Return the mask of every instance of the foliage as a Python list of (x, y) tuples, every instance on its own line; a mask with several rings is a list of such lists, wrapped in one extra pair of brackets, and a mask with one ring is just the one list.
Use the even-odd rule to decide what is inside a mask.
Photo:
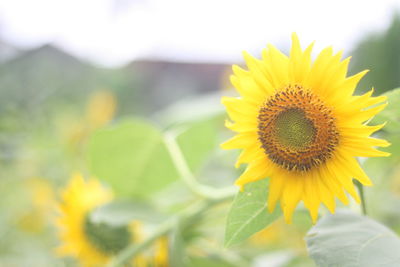
[(382, 266), (399, 266), (400, 260), (398, 253), (400, 249), (400, 240), (398, 236), (386, 227), (367, 217), (358, 215), (347, 211), (339, 211), (334, 215), (328, 215), (322, 219), (311, 229), (306, 238), (310, 256), (314, 259), (318, 266), (329, 267), (339, 266), (344, 267), (352, 267), (363, 266), (367, 267)]
[[(361, 84), (361, 90), (375, 85), (377, 94), (386, 90), (389, 105), (370, 124), (388, 123), (376, 135), (391, 141), (392, 146), (387, 149), (393, 156), (385, 159), (359, 160), (376, 185), (366, 189), (368, 217), (358, 215), (359, 209), (355, 205), (352, 212), (339, 211), (334, 215), (325, 215), (313, 226), (303, 206), (297, 209), (293, 224), (287, 225), (279, 219), (281, 212), (278, 206), (272, 215), (267, 210), (266, 202), (269, 185), (269, 178), (246, 185), (242, 193), (231, 184), (241, 170), (232, 169), (237, 152), (222, 151), (217, 146), (230, 135), (223, 127), (224, 114), (220, 101), (221, 94), (227, 95), (231, 92), (214, 92), (182, 99), (182, 95), (192, 95), (196, 91), (182, 86), (174, 92), (176, 84), (165, 78), (168, 82), (153, 91), (137, 85), (149, 85), (157, 81), (143, 81), (144, 71), (136, 77), (132, 69), (139, 70), (142, 65), (117, 69), (101, 69), (54, 50), (50, 47), (44, 47), (33, 53), (28, 52), (0, 66), (0, 130), (0, 195), (0, 266), (14, 266), (73, 267), (77, 265), (74, 259), (60, 259), (52, 251), (59, 244), (53, 224), (57, 213), (56, 205), (60, 198), (60, 192), (72, 172), (79, 170), (100, 180), (114, 192), (115, 201), (95, 209), (91, 215), (93, 221), (122, 226), (132, 221), (140, 221), (143, 226), (143, 242), (129, 247), (115, 258), (109, 266), (118, 266), (133, 256), (142, 253), (152, 254), (151, 245), (161, 236), (168, 238), (170, 265), (176, 267), (213, 266), (217, 267), (310, 266), (312, 258), (318, 266), (398, 266), (400, 215), (398, 208), (400, 201), (400, 143), (398, 137), (400, 133), (400, 89), (388, 91), (399, 86), (399, 37), (400, 17), (394, 17), (393, 23), (386, 33), (370, 37), (355, 50), (353, 70), (372, 69)], [(90, 121), (87, 111), (93, 92), (108, 89), (118, 100), (118, 112), (109, 116), (99, 126)], [(107, 108), (101, 105), (90, 112), (101, 114)], [(164, 109), (161, 105), (180, 99)], [(156, 79), (151, 74), (147, 79)]]
[(373, 33), (370, 34), (359, 43), (351, 54), (353, 56), (351, 68), (352, 72), (357, 72), (364, 69), (369, 69), (370, 71), (368, 75), (362, 79), (358, 87), (361, 93), (368, 91), (371, 87), (375, 88), (377, 93), (381, 94), (389, 90), (400, 86), (400, 14), (396, 13), (393, 16), (391, 24), (385, 32)]
[(96, 177), (109, 183), (113, 188), (116, 193), (122, 196), (143, 197), (155, 192), (172, 182), (178, 177), (164, 144), (161, 133), (157, 128), (146, 122), (137, 120), (123, 122), (117, 125), (96, 132), (90, 141), (88, 151), (89, 165), (92, 172)]
[(400, 102), (400, 88), (397, 88), (385, 93), (385, 94), (388, 98), (388, 106), (379, 114), (373, 119), (372, 123), (377, 124), (387, 123), (386, 124), (384, 130), (385, 132), (389, 132), (394, 134), (399, 133), (400, 133), (400, 111), (398, 107), (398, 103)]
[(225, 241), (225, 245), (229, 247), (229, 246), (240, 243), (242, 241), (248, 238), (257, 232), (265, 228), (277, 219), (281, 214), (281, 213), (278, 207), (272, 214), (267, 211), (266, 201), (268, 194), (268, 180), (264, 179), (250, 184), (246, 186), (243, 192), (238, 193), (232, 205), (227, 219)]

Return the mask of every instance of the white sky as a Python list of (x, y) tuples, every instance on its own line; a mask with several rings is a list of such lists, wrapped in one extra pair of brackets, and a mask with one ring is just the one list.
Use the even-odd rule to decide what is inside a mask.
[(337, 49), (349, 50), (364, 34), (386, 28), (396, 7), (400, 8), (400, 0), (335, 0), (331, 1), (315, 0), (259, 0), (236, 1), (232, 0), (51, 0), (0, 0), (0, 37), (19, 46), (29, 48), (50, 42), (78, 56), (106, 65), (116, 65), (125, 63), (135, 58), (160, 57), (183, 61), (193, 60), (200, 61), (215, 61), (232, 62), (241, 60), (241, 51), (245, 50), (257, 53), (269, 41), (282, 49), (289, 44), (291, 32), (297, 32), (304, 45), (316, 39), (318, 49), (331, 44)]

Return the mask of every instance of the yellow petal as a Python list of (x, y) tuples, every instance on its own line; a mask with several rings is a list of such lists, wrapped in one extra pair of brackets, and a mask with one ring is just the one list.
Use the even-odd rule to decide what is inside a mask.
[(243, 54), (244, 58), (249, 69), (249, 74), (250, 72), (254, 80), (258, 85), (261, 90), (266, 94), (271, 94), (274, 92), (274, 88), (271, 84), (267, 77), (268, 77), (268, 74), (267, 69), (263, 62), (253, 57), (248, 53), (245, 51)]
[(345, 126), (341, 126), (340, 131), (344, 137), (357, 138), (364, 137), (368, 137), (374, 133), (375, 132), (381, 129), (385, 126), (386, 123), (385, 123), (373, 126), (365, 125), (354, 125), (350, 124)]
[(346, 125), (351, 124), (355, 124), (362, 123), (373, 118), (373, 117), (384, 109), (387, 105), (387, 103), (385, 103), (378, 106), (354, 113), (353, 114), (351, 117), (343, 118), (344, 123), (342, 123)]
[(258, 145), (254, 145), (243, 149), (243, 150), (239, 156), (236, 163), (235, 162), (235, 167), (238, 168), (243, 163), (249, 163), (254, 160), (265, 157), (265, 154), (262, 148), (261, 149)]
[(266, 158), (262, 158), (254, 161), (250, 163), (242, 175), (235, 181), (235, 185), (239, 186), (242, 188), (245, 184), (263, 179), (270, 175), (273, 167), (271, 162)]
[(296, 34), (294, 32), (292, 35), (292, 46), (290, 54), (290, 63), (289, 70), (290, 80), (295, 83), (301, 83), (305, 80), (309, 73), (311, 66), (311, 54), (314, 43), (307, 47), (303, 54), (300, 45), (300, 43)]
[(265, 100), (264, 94), (263, 94), (258, 86), (251, 77), (242, 76), (238, 76), (230, 75), (230, 80), (232, 84), (243, 98), (244, 99), (257, 106), (261, 105)]
[(271, 175), (269, 188), (268, 201), (268, 209), (271, 214), (274, 210), (277, 202), (280, 198), (283, 190), (285, 179), (281, 175), (273, 174), (275, 175)]
[(318, 210), (321, 202), (320, 198), (320, 194), (317, 186), (314, 180), (314, 176), (312, 175), (307, 175), (304, 179), (304, 189), (303, 200), (305, 205), (309, 211), (310, 215), (312, 219), (313, 223), (315, 223), (318, 217)]
[(257, 121), (258, 111), (257, 107), (254, 106), (243, 100), (238, 98), (228, 97), (223, 97), (221, 101), (224, 106), (225, 106), (228, 113), (231, 119), (235, 121), (240, 121), (249, 122), (255, 125), (257, 125)]
[(230, 122), (232, 121), (226, 120), (225, 123), (225, 127), (233, 131), (241, 133), (246, 132), (255, 132), (258, 130), (257, 127), (257, 123), (255, 123), (252, 121), (242, 121), (235, 123)]
[(347, 78), (346, 79), (343, 84), (341, 84), (340, 88), (345, 92), (347, 93), (347, 96), (351, 96), (354, 92), (358, 83), (365, 74), (368, 73), (369, 70), (365, 70)]
[(314, 90), (321, 90), (320, 85), (323, 80), (324, 80), (325, 76), (324, 74), (330, 60), (331, 60), (333, 52), (332, 47), (328, 47), (321, 51), (321, 52), (313, 64), (310, 71), (310, 74), (305, 82), (306, 85), (310, 87)]
[(345, 146), (347, 147), (343, 147), (342, 150), (352, 155), (360, 157), (387, 157), (391, 155), (390, 153), (382, 151), (380, 151), (376, 149), (371, 147), (361, 146)]
[(328, 208), (331, 213), (334, 213), (335, 209), (335, 203), (334, 194), (333, 194), (331, 189), (328, 187), (326, 185), (323, 181), (323, 177), (325, 174), (321, 172), (322, 170), (320, 167), (318, 170), (314, 175), (318, 176), (314, 178), (314, 181), (316, 181), (320, 194), (322, 203)]
[(244, 132), (246, 133), (242, 133), (238, 134), (229, 140), (221, 144), (221, 148), (226, 149), (235, 149), (247, 147), (254, 145), (257, 141), (258, 139), (257, 133), (249, 132)]
[(284, 188), (282, 194), (281, 206), (284, 214), (285, 219), (287, 223), (291, 223), (293, 213), (298, 203), (301, 199), (303, 192), (303, 180), (299, 177), (286, 176), (285, 179), (285, 183)]
[(264, 63), (265, 63), (266, 69), (268, 79), (275, 90), (281, 89), (283, 86), (287, 85), (289, 81), (288, 65), (289, 59), (272, 45), (268, 45), (268, 49), (264, 49), (262, 54)]
[(355, 199), (357, 203), (360, 203), (360, 198), (357, 191), (356, 190), (352, 180), (351, 174), (350, 174), (337, 162), (335, 158), (326, 163), (326, 166), (330, 171), (336, 178), (350, 195)]
[[(346, 118), (351, 117), (356, 114), (363, 110), (367, 110), (369, 107), (385, 102), (388, 98), (385, 96), (371, 97), (372, 93), (373, 93), (373, 89), (363, 95), (359, 96), (357, 96), (347, 97), (347, 101), (343, 101), (337, 102), (335, 109), (336, 109), (336, 113)], [(343, 97), (343, 99), (346, 99), (346, 97)], [(355, 124), (352, 121), (351, 124)]]
[(325, 187), (330, 188), (330, 189), (334, 194), (343, 204), (348, 205), (349, 201), (344, 191), (342, 186), (333, 173), (331, 173), (329, 169), (326, 166), (326, 164), (324, 164), (319, 168), (321, 168), (320, 173), (321, 171), (321, 178), (322, 182), (327, 186)]

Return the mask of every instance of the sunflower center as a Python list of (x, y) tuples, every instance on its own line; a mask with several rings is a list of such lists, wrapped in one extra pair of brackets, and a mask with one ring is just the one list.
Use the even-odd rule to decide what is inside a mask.
[(275, 123), (275, 136), (279, 143), (287, 147), (291, 147), (294, 149), (303, 149), (307, 147), (313, 140), (315, 135), (315, 129), (313, 124), (311, 120), (306, 117), (304, 111), (300, 109), (295, 108), (285, 110), (278, 114)]
[(107, 224), (103, 222), (97, 223), (91, 221), (89, 215), (85, 218), (84, 231), (86, 236), (92, 245), (106, 255), (110, 255), (115, 254), (127, 247), (130, 242), (131, 238), (131, 232), (129, 231), (127, 226), (116, 226)]
[(323, 163), (332, 156), (332, 154), (339, 141), (339, 136), (332, 111), (320, 100), (318, 96), (298, 85), (291, 85), (278, 92), (264, 103), (260, 109), (258, 119), (258, 133), (259, 139), (266, 154), (273, 162), (290, 171), (307, 171)]

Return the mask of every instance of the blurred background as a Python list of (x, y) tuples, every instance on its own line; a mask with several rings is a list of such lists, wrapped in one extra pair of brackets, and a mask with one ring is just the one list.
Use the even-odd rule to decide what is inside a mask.
[[(193, 110), (199, 116), (213, 116), (211, 136), (213, 146), (210, 150), (212, 155), (220, 153), (217, 144), (229, 135), (222, 130), (224, 115), (218, 100), (221, 95), (229, 94), (231, 65), (243, 63), (241, 53), (244, 49), (258, 58), (265, 44), (271, 43), (287, 53), (292, 32), (297, 32), (304, 47), (315, 40), (315, 51), (332, 44), (335, 51), (344, 50), (345, 56), (352, 55), (350, 70), (351, 75), (366, 68), (371, 70), (358, 86), (358, 93), (364, 92), (375, 86), (376, 95), (400, 86), (400, 2), (393, 0), (371, 1), (258, 1), (206, 0), (200, 1), (165, 0), (0, 0), (0, 266), (75, 266), (73, 261), (60, 260), (52, 254), (58, 243), (52, 223), (53, 207), (61, 187), (65, 185), (73, 171), (88, 169), (85, 157), (85, 146), (92, 132), (114, 121), (131, 116), (143, 118), (161, 127), (169, 127), (181, 120), (187, 120)], [(265, 246), (271, 252), (292, 246), (301, 259), (277, 253), (267, 266), (312, 266), (312, 262), (307, 260), (302, 237), (309, 226), (307, 222), (292, 227), (279, 223), (273, 233), (265, 233), (252, 241), (254, 246)], [(393, 179), (385, 185), (393, 203), (399, 203), (396, 195), (400, 194), (400, 176), (393, 171)], [(210, 168), (221, 170), (219, 166), (210, 166), (211, 156), (207, 155), (199, 169)], [(400, 229), (399, 225), (394, 223), (391, 212), (381, 217)], [(265, 259), (254, 260), (254, 266), (265, 266)], [(236, 174), (226, 171), (227, 180), (234, 181)], [(380, 215), (381, 207), (371, 206), (371, 210)], [(230, 157), (226, 168), (231, 168), (234, 157)], [(286, 231), (293, 239), (282, 237)], [(211, 176), (209, 183), (218, 184)], [(391, 166), (398, 166), (395, 158)], [(204, 263), (196, 266), (212, 266)]]

